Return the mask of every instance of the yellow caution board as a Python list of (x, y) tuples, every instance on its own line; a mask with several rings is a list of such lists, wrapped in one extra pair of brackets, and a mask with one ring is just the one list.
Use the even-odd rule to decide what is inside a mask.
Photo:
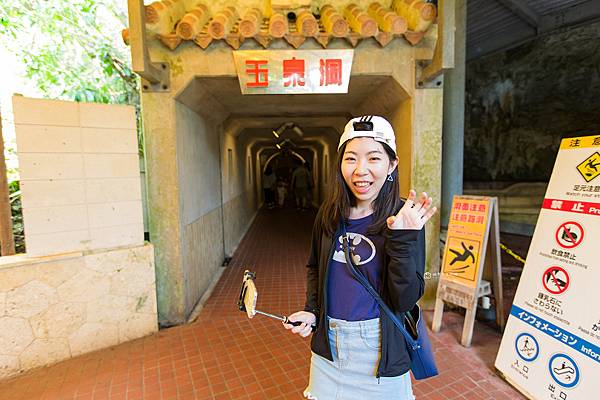
[(483, 242), (486, 236), (491, 202), (491, 198), (455, 197), (453, 201), (442, 267), (444, 278), (451, 280), (473, 287), (477, 285), (478, 273)]
[(493, 197), (463, 196), (454, 196), (437, 295), (432, 329), (437, 332), (441, 326), (444, 301), (467, 309), (461, 342), (465, 347), (470, 345), (477, 303), (478, 298), (492, 294), (491, 282), (494, 286), (493, 291), (495, 299), (497, 322), (502, 330), (504, 323), (502, 301), (502, 289), (500, 265), (499, 235), (497, 199)]

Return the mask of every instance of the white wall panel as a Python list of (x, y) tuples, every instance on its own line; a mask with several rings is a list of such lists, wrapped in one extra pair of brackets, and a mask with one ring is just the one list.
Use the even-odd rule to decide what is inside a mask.
[(134, 107), (126, 106), (33, 99), (15, 96), (13, 102), (21, 183), (27, 254), (33, 256), (143, 244), (143, 223), (138, 148)]

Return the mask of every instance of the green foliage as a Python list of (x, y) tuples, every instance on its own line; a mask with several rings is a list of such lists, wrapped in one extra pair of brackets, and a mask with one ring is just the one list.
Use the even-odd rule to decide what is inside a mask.
[(3, 44), (23, 61), (27, 77), (34, 81), (42, 92), (49, 97), (106, 103), (118, 103), (137, 104), (137, 79), (127, 64), (128, 57), (126, 48), (118, 42), (118, 37), (126, 19), (125, 10), (119, 7), (118, 0), (107, 1), (91, 0), (3, 0), (3, 6), (0, 10), (0, 32)]
[[(16, 55), (23, 66), (26, 77), (48, 98), (90, 102), (128, 104), (136, 106), (139, 127), (139, 78), (130, 69), (128, 48), (121, 42), (120, 33), (127, 23), (126, 2), (119, 0), (2, 0), (0, 11), (0, 44)], [(140, 139), (140, 153), (142, 148)]]
[(13, 230), (13, 235), (15, 243), (15, 247), (16, 253), (25, 253), (24, 231), (22, 210), (21, 203), (21, 194), (19, 181), (14, 181), (9, 184), (9, 196), (11, 207)]

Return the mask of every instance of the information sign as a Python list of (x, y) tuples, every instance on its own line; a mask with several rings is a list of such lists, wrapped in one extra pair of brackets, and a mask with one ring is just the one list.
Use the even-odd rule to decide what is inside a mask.
[(495, 364), (509, 382), (529, 398), (544, 400), (570, 400), (598, 398), (598, 378), (600, 374), (600, 311), (597, 297), (600, 274), (597, 245), (600, 234), (600, 176), (600, 135), (562, 139), (562, 141), (523, 270)]

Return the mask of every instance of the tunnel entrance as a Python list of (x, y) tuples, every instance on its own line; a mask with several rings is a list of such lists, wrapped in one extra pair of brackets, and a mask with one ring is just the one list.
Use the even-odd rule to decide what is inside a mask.
[[(164, 326), (184, 322), (222, 271), (223, 259), (232, 255), (247, 231), (264, 200), (262, 188), (263, 171), (270, 165), (288, 183), (296, 162), (307, 161), (314, 184), (311, 197), (314, 207), (321, 203), (328, 184), (330, 169), (336, 158), (339, 137), (347, 120), (355, 115), (383, 115), (393, 124), (397, 139), (401, 194), (406, 195), (410, 187), (416, 186), (439, 197), (442, 98), (440, 89), (417, 89), (415, 81), (415, 58), (425, 51), (395, 41), (382, 50), (368, 43), (355, 50), (349, 87), (346, 94), (262, 95), (242, 95), (230, 51), (225, 48), (199, 54), (179, 48), (176, 59), (171, 58), (173, 73), (170, 92), (144, 92), (142, 98), (146, 142), (150, 235), (156, 254), (159, 319)], [(428, 250), (435, 269), (439, 231), (437, 227), (428, 233), (434, 243)]]

